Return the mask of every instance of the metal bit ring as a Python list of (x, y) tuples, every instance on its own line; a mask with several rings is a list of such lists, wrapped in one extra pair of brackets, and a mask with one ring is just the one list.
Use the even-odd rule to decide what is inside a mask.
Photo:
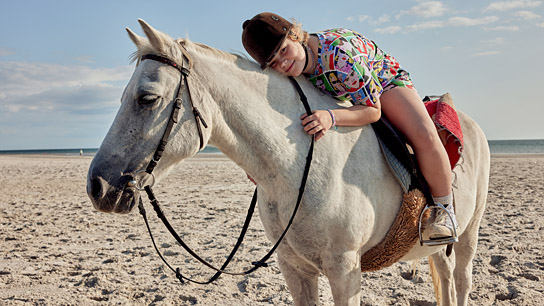
[[(132, 180), (130, 180), (127, 184), (128, 187), (132, 187), (137, 189), (137, 190), (141, 191), (145, 190), (146, 185), (147, 186), (152, 187), (155, 183), (155, 175), (152, 173), (148, 174), (150, 173), (145, 172), (145, 170), (139, 170), (132, 175)], [(152, 179), (150, 184), (145, 185), (141, 182), (145, 181), (142, 179), (138, 179), (138, 174), (140, 174), (141, 173), (145, 173), (150, 175)], [(142, 177), (145, 178), (145, 176)]]

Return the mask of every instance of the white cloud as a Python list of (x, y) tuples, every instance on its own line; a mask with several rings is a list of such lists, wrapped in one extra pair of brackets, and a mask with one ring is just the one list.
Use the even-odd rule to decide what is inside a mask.
[(518, 31), (521, 29), (517, 26), (497, 26), (493, 27), (485, 27), (484, 30), (487, 31), (510, 31), (515, 32), (513, 31)]
[(95, 69), (87, 66), (65, 66), (52, 64), (17, 62), (0, 62), (0, 93), (4, 93), (9, 96), (14, 95), (25, 95), (32, 94), (53, 88), (78, 86), (84, 84), (101, 84), (113, 81), (128, 80), (133, 69), (129, 66), (125, 66), (114, 68), (99, 68)]
[(362, 15), (352, 16), (346, 17), (347, 21), (354, 22), (356, 21), (362, 23), (362, 22), (366, 22), (369, 24), (376, 26), (386, 23), (390, 22), (391, 20), (391, 16), (387, 14), (385, 14), (378, 18), (374, 18), (367, 15)]
[(120, 82), (125, 83), (130, 78), (133, 68), (126, 66), (114, 68), (93, 68), (85, 66), (64, 66), (51, 64), (14, 62), (0, 62), (0, 113), (14, 113), (22, 110), (37, 111), (53, 111), (76, 112), (85, 108), (101, 110), (105, 108), (111, 109), (113, 101), (119, 101), (122, 91), (122, 87), (113, 85)]
[(537, 14), (530, 11), (519, 11), (514, 14), (514, 16), (518, 17), (525, 20), (532, 20), (541, 18), (541, 16)]
[(486, 40), (481, 42), (488, 45), (501, 45), (505, 43), (505, 39), (502, 37), (497, 37), (497, 38)]
[(485, 51), (487, 52), (482, 52), (474, 54), (473, 56), (488, 56), (497, 55), (501, 53), (500, 51)]
[(455, 26), (464, 26), (464, 27), (480, 25), (492, 23), (497, 21), (499, 17), (493, 16), (488, 16), (480, 18), (472, 19), (474, 18), (460, 17), (452, 17), (447, 21), (448, 25)]
[(52, 112), (56, 115), (67, 114), (77, 114), (82, 115), (87, 114), (106, 113), (110, 113), (119, 106), (119, 102), (122, 91), (122, 88), (104, 84), (94, 84), (87, 85), (53, 88), (35, 94), (14, 96), (6, 99), (0, 103), (0, 109), (3, 108), (12, 113), (17, 113), (24, 110), (43, 113), (48, 112)]
[(482, 25), (492, 23), (497, 21), (499, 17), (493, 16), (486, 16), (488, 17), (476, 18), (476, 19), (464, 17), (452, 17), (446, 20), (437, 20), (414, 24), (403, 27), (398, 26), (394, 26), (376, 29), (376, 32), (383, 34), (392, 34), (405, 31), (410, 32), (420, 31), (430, 29), (449, 27), (468, 27)]
[(401, 12), (398, 17), (405, 14), (415, 16), (426, 18), (437, 17), (443, 16), (445, 11), (446, 11), (446, 7), (442, 3), (438, 1), (426, 1), (414, 6), (408, 10)]
[(11, 62), (0, 62), (0, 149), (19, 148), (36, 148), (98, 146), (101, 136), (105, 134), (119, 106), (123, 88), (133, 71), (133, 67), (127, 66), (112, 68), (93, 68), (86, 66), (67, 66), (39, 63)]
[(539, 27), (544, 28), (544, 23), (540, 23), (536, 25)]
[(388, 26), (390, 27), (377, 28), (375, 31), (380, 34), (394, 34), (402, 31), (402, 27), (398, 26)]
[(367, 15), (360, 15), (356, 16), (351, 16), (347, 17), (347, 20), (352, 22), (354, 21), (363, 22), (369, 19), (370, 17)]
[(445, 23), (442, 21), (428, 21), (430, 22), (426, 22), (412, 25), (407, 26), (406, 29), (408, 31), (417, 31), (436, 28), (441, 28), (445, 26)]
[(79, 56), (73, 59), (77, 60), (76, 61), (86, 64), (94, 63), (92, 56)]
[(391, 18), (389, 15), (384, 15), (382, 16), (376, 20), (375, 24), (380, 24), (388, 22), (392, 19)]
[(491, 4), (484, 9), (484, 11), (504, 11), (513, 9), (524, 8), (532, 8), (540, 6), (542, 3), (542, 1), (519, 0), (518, 0), (514, 0), (516, 1), (506, 1), (496, 2)]

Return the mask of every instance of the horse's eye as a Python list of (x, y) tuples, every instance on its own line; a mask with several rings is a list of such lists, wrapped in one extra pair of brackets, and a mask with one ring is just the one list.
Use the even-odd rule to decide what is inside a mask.
[(147, 105), (154, 104), (159, 101), (161, 97), (157, 95), (148, 94), (144, 94), (138, 97), (138, 103), (143, 105)]

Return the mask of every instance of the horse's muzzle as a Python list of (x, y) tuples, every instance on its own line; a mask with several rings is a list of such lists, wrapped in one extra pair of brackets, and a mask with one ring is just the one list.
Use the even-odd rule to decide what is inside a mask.
[(117, 186), (113, 186), (101, 177), (92, 175), (88, 177), (87, 186), (87, 192), (90, 199), (96, 209), (103, 212), (129, 213), (139, 200), (140, 195), (138, 189), (130, 185), (129, 182), (133, 179), (129, 176), (123, 176), (119, 178)]

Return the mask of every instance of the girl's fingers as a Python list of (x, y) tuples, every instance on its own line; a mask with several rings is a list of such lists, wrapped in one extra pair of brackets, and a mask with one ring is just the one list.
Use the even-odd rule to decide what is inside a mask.
[(315, 136), (315, 140), (317, 141), (323, 137), (324, 135), (325, 137), (326, 130), (320, 130)]
[(305, 125), (304, 126), (303, 130), (310, 134), (314, 134), (320, 130), (322, 129), (316, 121), (311, 121), (311, 122)]
[(301, 122), (304, 131), (311, 135), (316, 135), (316, 141), (324, 136), (327, 129), (327, 124), (326, 119), (330, 116), (327, 112), (325, 119), (319, 111), (315, 111), (312, 115), (309, 116), (306, 114), (301, 115)]

